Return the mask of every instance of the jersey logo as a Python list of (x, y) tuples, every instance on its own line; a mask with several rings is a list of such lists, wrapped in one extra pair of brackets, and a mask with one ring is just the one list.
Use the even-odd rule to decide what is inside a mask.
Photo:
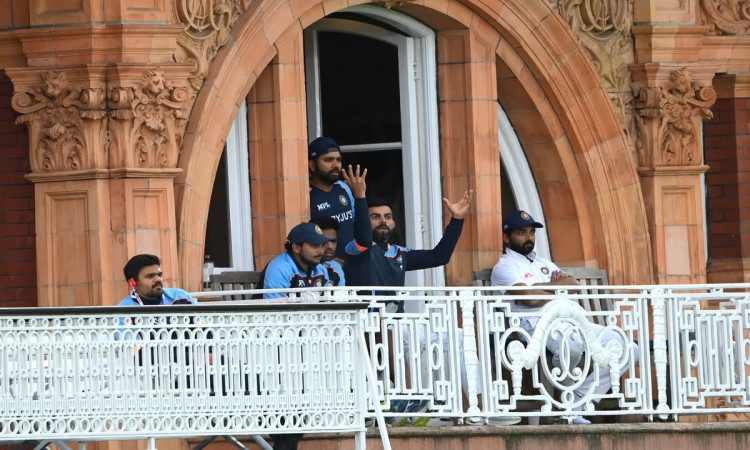
[(303, 279), (299, 279), (298, 282), (298, 287), (306, 287), (305, 282)]
[(320, 211), (331, 208), (330, 207), (330, 205), (328, 202), (324, 202), (317, 205), (318, 212), (319, 211)]
[(524, 276), (525, 279), (532, 278), (535, 276), (531, 273), (526, 273)]
[(549, 269), (547, 267), (543, 267), (540, 269), (542, 273), (546, 275), (549, 274)]
[(402, 271), (403, 269), (403, 259), (402, 255), (400, 255), (396, 258), (396, 262), (399, 266)]
[(323, 281), (322, 279), (319, 279), (315, 280), (315, 286), (317, 287), (321, 287), (323, 285)]
[(347, 196), (343, 194), (342, 194), (340, 195), (339, 196), (339, 200), (341, 204), (346, 206), (349, 204), (349, 200)]

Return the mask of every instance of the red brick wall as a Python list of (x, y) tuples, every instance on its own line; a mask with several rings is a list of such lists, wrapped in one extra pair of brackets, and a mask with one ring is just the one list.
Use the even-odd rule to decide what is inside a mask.
[(13, 92), (12, 84), (4, 72), (0, 70), (0, 307), (17, 306), (37, 306), (36, 271), (36, 259), (34, 196), (34, 186), (23, 177), (30, 172), (28, 149), (28, 135), (25, 126), (15, 125), (16, 112), (11, 108), (11, 99)]
[(712, 108), (715, 115), (712, 120), (704, 124), (704, 135), (705, 161), (710, 167), (706, 177), (707, 194), (708, 254), (709, 259), (725, 259), (746, 257), (750, 256), (750, 99), (719, 99)]

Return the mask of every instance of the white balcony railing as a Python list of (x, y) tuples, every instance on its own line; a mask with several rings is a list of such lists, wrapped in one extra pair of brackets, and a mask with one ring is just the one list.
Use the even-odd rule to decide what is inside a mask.
[[(283, 306), (263, 300), (186, 306), (135, 308), (2, 309), (0, 323), (0, 442), (42, 439), (76, 441), (340, 431), (354, 432), (358, 448), (363, 448), (366, 417), (448, 418), (473, 422), (510, 415), (531, 417), (588, 415), (640, 414), (674, 419), (683, 414), (750, 413), (750, 301), (744, 292), (750, 285), (692, 286), (621, 286), (599, 291), (592, 287), (584, 294), (561, 289), (536, 317), (539, 321), (532, 335), (520, 325), (526, 317), (511, 309), (513, 295), (496, 296), (490, 288), (397, 289), (395, 297), (363, 295), (349, 289), (298, 292)], [(577, 366), (564, 350), (559, 361), (551, 362), (543, 344), (562, 331), (586, 350)], [(597, 322), (619, 338), (601, 347), (588, 324)], [(613, 308), (589, 311), (579, 306), (579, 300), (612, 299)], [(584, 396), (574, 395), (589, 374), (599, 375)], [(397, 313), (386, 303), (395, 299), (406, 302), (408, 312)], [(600, 379), (608, 379), (613, 390), (603, 393), (595, 391)], [(402, 411), (408, 401), (425, 407), (419, 412)], [(597, 401), (616, 402), (616, 409), (596, 409)], [(195, 293), (199, 297), (222, 294)]]

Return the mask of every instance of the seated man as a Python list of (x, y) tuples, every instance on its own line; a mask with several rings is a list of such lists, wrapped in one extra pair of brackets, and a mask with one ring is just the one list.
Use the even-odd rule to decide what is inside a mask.
[[(510, 310), (529, 313), (540, 311), (549, 300), (533, 299), (533, 295), (549, 295), (561, 286), (579, 285), (578, 280), (561, 271), (554, 263), (537, 256), (534, 250), (536, 229), (544, 226), (537, 222), (525, 211), (516, 211), (503, 218), (503, 239), (505, 251), (492, 271), (491, 282), (492, 286), (528, 286), (529, 289), (511, 291), (515, 295), (529, 296), (514, 301)], [(576, 367), (584, 352), (582, 339), (572, 339), (565, 329), (559, 329), (559, 335), (566, 337), (566, 347), (569, 353), (568, 368)], [(593, 324), (600, 342), (604, 347), (611, 341), (617, 341), (624, 351), (624, 343), (620, 335), (599, 325)], [(561, 367), (561, 343), (559, 339), (549, 339), (546, 344), (547, 349), (552, 353), (554, 366)], [(611, 387), (608, 370), (600, 370), (594, 394), (605, 394)], [(574, 392), (577, 400), (587, 394), (595, 380), (593, 371)], [(521, 321), (521, 325), (529, 334), (533, 334), (538, 318), (529, 316)], [(574, 417), (573, 424), (590, 424), (591, 422), (582, 417)], [(583, 410), (583, 404), (575, 408)]]
[[(264, 270), (263, 283), (263, 289), (274, 289), (308, 287), (322, 287), (331, 285), (328, 275), (328, 270), (320, 264), (323, 257), (325, 245), (332, 240), (324, 234), (320, 226), (310, 222), (304, 222), (297, 225), (289, 232), (285, 246), (286, 251), (272, 260)], [(274, 445), (274, 450), (296, 450), (298, 443), (304, 435), (299, 433), (292, 434), (286, 433), (273, 435)], [(264, 299), (273, 299), (287, 296), (288, 294), (281, 292), (264, 294)]]
[[(263, 289), (274, 289), (331, 286), (327, 269), (320, 264), (324, 251), (324, 245), (332, 239), (326, 236), (318, 225), (308, 222), (304, 222), (297, 225), (289, 232), (285, 246), (285, 251), (269, 262), (268, 266), (264, 269), (263, 284)], [(265, 293), (263, 297), (269, 299), (284, 297), (288, 294), (281, 292)]]
[(315, 216), (309, 222), (319, 226), (323, 232), (330, 240), (324, 246), (324, 251), (321, 260), (321, 264), (328, 270), (328, 276), (332, 286), (346, 286), (344, 271), (340, 263), (333, 258), (337, 249), (337, 243), (339, 223), (334, 218), (327, 216)]
[[(130, 295), (119, 301), (119, 306), (146, 306), (196, 304), (195, 299), (182, 289), (163, 287), (163, 274), (160, 266), (161, 262), (159, 256), (148, 254), (139, 254), (131, 258), (122, 269), (130, 289)], [(128, 339), (130, 335), (136, 340), (141, 341), (145, 339), (151, 340), (156, 339), (159, 330), (152, 325), (147, 325), (140, 330), (134, 328), (129, 332), (123, 328), (116, 333), (115, 339)], [(143, 350), (139, 344), (134, 350), (134, 355), (137, 355), (137, 364), (142, 367), (148, 360), (152, 364), (158, 364), (158, 352), (156, 348), (150, 348), (150, 357), (144, 361)], [(191, 361), (190, 347), (185, 347), (185, 361)], [(187, 376), (182, 386), (190, 387), (191, 381)], [(173, 354), (174, 362), (179, 358), (176, 347)], [(178, 339), (179, 335), (173, 331), (171, 339)], [(124, 325), (129, 319), (121, 318), (120, 323)], [(176, 384), (178, 376), (174, 376)], [(135, 320), (130, 320), (130, 326)]]
[[(345, 270), (349, 286), (405, 286), (405, 272), (442, 266), (449, 262), (462, 231), (464, 218), (468, 212), (473, 191), (469, 190), (465, 192), (461, 200), (451, 204), (445, 197), (443, 201), (451, 214), (451, 219), (439, 243), (432, 250), (416, 250), (389, 243), (395, 228), (395, 222), (390, 204), (379, 200), (369, 200), (367, 205), (370, 223), (368, 228), (366, 220), (355, 215), (355, 240), (346, 244), (347, 262)], [(394, 308), (394, 312), (403, 312), (403, 301), (390, 303), (388, 308)]]
[(193, 304), (197, 302), (185, 290), (174, 288), (163, 288), (163, 282), (160, 258), (156, 255), (140, 254), (131, 258), (124, 267), (123, 271), (130, 288), (130, 294), (119, 302), (119, 306), (188, 304)]

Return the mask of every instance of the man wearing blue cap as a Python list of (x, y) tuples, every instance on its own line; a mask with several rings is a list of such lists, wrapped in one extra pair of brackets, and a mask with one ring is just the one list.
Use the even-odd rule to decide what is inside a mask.
[(354, 203), (355, 199), (349, 186), (345, 183), (339, 180), (342, 174), (341, 153), (338, 144), (329, 137), (318, 137), (308, 145), (309, 190), (311, 217), (322, 215), (331, 217), (339, 221), (338, 241), (344, 243), (344, 245), (339, 245), (334, 255), (338, 262), (343, 263), (346, 257), (344, 251), (345, 244), (354, 239), (353, 233), (354, 215)]
[[(331, 285), (327, 269), (321, 264), (326, 244), (332, 240), (324, 234), (318, 223), (304, 222), (297, 225), (289, 232), (285, 246), (286, 251), (269, 262), (262, 276), (264, 289), (300, 288), (305, 287), (322, 287)], [(302, 433), (274, 434), (274, 450), (296, 450), (298, 443), (303, 437)], [(263, 297), (269, 299), (287, 296), (288, 294), (281, 292), (275, 293), (265, 293)]]
[[(324, 245), (331, 240), (325, 235), (320, 227), (314, 223), (304, 222), (297, 225), (289, 232), (285, 246), (285, 252), (279, 255), (270, 262), (264, 271), (263, 282), (263, 289), (274, 289), (330, 286), (327, 270), (320, 264), (324, 251)], [(264, 294), (264, 299), (272, 299), (286, 296), (288, 294), (281, 292)]]
[[(561, 270), (552, 262), (537, 256), (534, 250), (536, 229), (543, 228), (542, 224), (534, 220), (528, 212), (519, 210), (508, 214), (503, 221), (503, 239), (505, 250), (492, 272), (491, 281), (492, 286), (528, 286), (528, 289), (512, 291), (513, 295), (526, 296), (521, 299), (514, 300), (510, 310), (530, 314), (521, 320), (521, 325), (531, 336), (539, 319), (534, 313), (539, 312), (548, 301), (532, 297), (536, 295), (548, 295), (555, 292), (558, 286), (580, 285), (579, 281)], [(572, 339), (571, 334), (560, 328), (558, 333), (553, 333), (553, 338), (548, 339), (546, 346), (553, 356), (552, 363), (559, 368), (561, 361), (560, 354), (562, 345), (559, 336), (566, 336), (567, 361), (566, 365), (571, 368), (576, 366), (580, 360), (585, 349), (581, 339)], [(592, 393), (597, 394), (605, 394), (611, 387), (609, 375), (606, 370), (600, 370), (599, 378), (595, 381), (595, 372), (590, 373), (582, 384), (574, 390), (576, 400), (588, 394), (594, 381), (599, 382)], [(620, 348), (625, 349), (624, 342), (618, 334), (599, 325), (592, 324), (601, 344), (606, 348), (608, 342), (616, 340), (620, 344)], [(572, 419), (574, 424), (591, 424), (587, 419), (579, 416)]]

